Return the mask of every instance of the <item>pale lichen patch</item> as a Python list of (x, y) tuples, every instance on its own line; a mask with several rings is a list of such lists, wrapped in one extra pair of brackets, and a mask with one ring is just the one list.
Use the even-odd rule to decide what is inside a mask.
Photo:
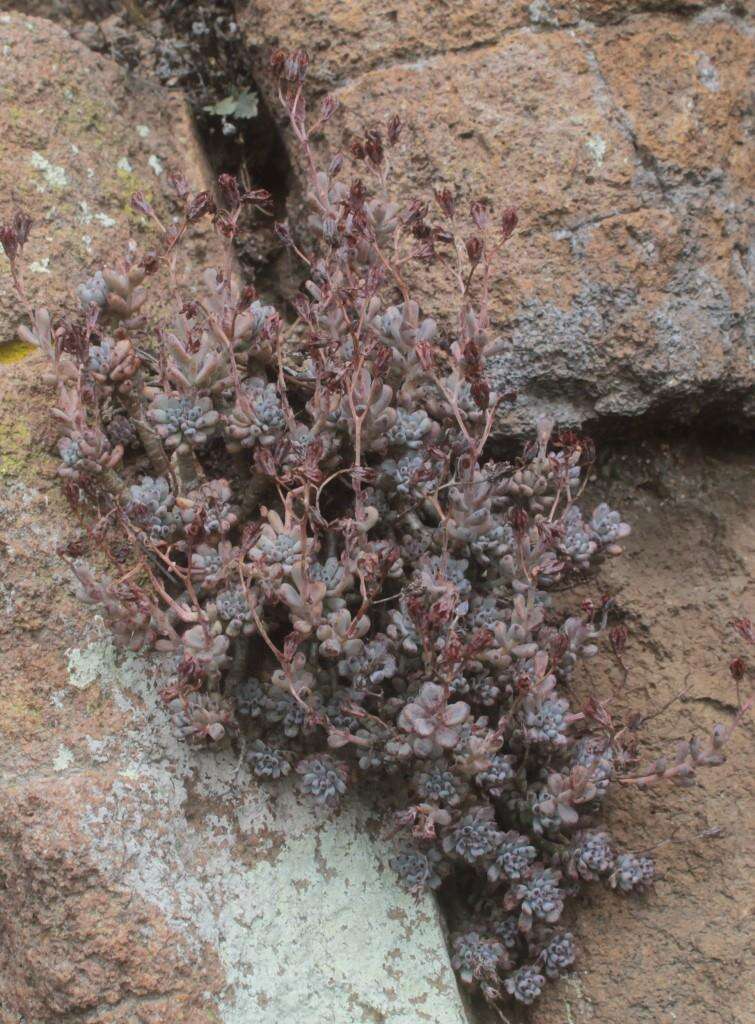
[[(34, 151), (30, 158), (30, 163), (34, 168), (42, 173), (45, 181), (50, 188), (57, 189), (64, 189), (68, 184), (68, 178), (65, 170), (62, 166), (53, 164), (44, 157), (41, 153)], [(43, 190), (43, 186), (39, 185), (40, 190)]]
[(597, 135), (587, 140), (585, 144), (592, 156), (597, 166), (600, 167), (603, 165), (607, 149), (607, 144), (605, 139), (601, 135)]
[(56, 757), (53, 762), (52, 766), (54, 771), (59, 772), (66, 771), (74, 762), (74, 755), (72, 751), (63, 744), (60, 744)]

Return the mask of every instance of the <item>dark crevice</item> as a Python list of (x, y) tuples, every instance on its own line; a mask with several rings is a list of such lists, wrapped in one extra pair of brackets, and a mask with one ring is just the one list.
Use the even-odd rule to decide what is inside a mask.
[(746, 396), (733, 394), (704, 404), (692, 415), (683, 409), (680, 413), (680, 399), (670, 399), (666, 405), (660, 404), (641, 416), (627, 417), (605, 415), (586, 419), (583, 430), (599, 443), (633, 443), (645, 439), (672, 445), (692, 439), (707, 447), (736, 450), (751, 447), (755, 438), (755, 424), (736, 414)]
[[(199, 63), (195, 60), (182, 86), (190, 102), (199, 141), (213, 175), (231, 173), (247, 188), (264, 188), (271, 194), (273, 202), (270, 217), (255, 213), (249, 215), (237, 239), (236, 250), (242, 276), (256, 287), (265, 301), (280, 305), (283, 297), (278, 269), (281, 247), (273, 231), (274, 222), (286, 219), (288, 198), (292, 181), (291, 165), (282, 135), (262, 92), (256, 87), (249, 49), (237, 24), (233, 0), (215, 0), (203, 5), (188, 5), (179, 0), (158, 0), (156, 7), (179, 41), (192, 41), (198, 11), (202, 11), (209, 27)], [(206, 109), (211, 103), (243, 91), (251, 92), (256, 97), (257, 111), (253, 118), (221, 118)], [(208, 82), (203, 82), (203, 65), (212, 69)], [(222, 35), (212, 29), (216, 23), (224, 27)], [(235, 26), (233, 34), (227, 31), (228, 24)]]

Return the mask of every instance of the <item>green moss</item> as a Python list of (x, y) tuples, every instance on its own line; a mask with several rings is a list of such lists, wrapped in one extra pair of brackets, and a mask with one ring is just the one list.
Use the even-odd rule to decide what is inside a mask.
[(23, 109), (20, 106), (12, 104), (5, 107), (4, 112), (5, 116), (10, 123), (15, 126), (21, 125), (25, 117)]
[(142, 191), (148, 202), (153, 203), (155, 198), (152, 193), (141, 181), (137, 174), (132, 171), (128, 171), (122, 168), (116, 168), (116, 174), (118, 181), (115, 188), (118, 198), (124, 212), (132, 224), (141, 227), (146, 226), (148, 222), (145, 217), (135, 212), (131, 206), (131, 198), (135, 192)]
[(43, 721), (43, 715), (38, 703), (32, 703), (20, 697), (8, 697), (4, 702), (4, 706), (2, 726), (2, 732), (8, 735), (23, 733), (28, 735), (30, 728), (41, 725)]
[(0, 421), (0, 478), (20, 476), (26, 467), (31, 440), (31, 432), (28, 424), (22, 421), (14, 421), (9, 424), (4, 421)]
[(36, 351), (35, 346), (19, 340), (14, 340), (9, 342), (0, 343), (0, 365), (12, 364), (21, 361), (29, 355)]
[(113, 117), (113, 110), (109, 105), (84, 93), (83, 94), (77, 89), (66, 109), (65, 114), (61, 120), (62, 125), (69, 131), (73, 129), (84, 129), (101, 136), (105, 126), (109, 125)]

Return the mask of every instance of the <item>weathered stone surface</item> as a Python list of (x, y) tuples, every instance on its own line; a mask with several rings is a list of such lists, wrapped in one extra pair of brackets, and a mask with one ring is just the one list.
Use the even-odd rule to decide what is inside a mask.
[[(668, 8), (668, 0), (506, 0), (444, 0), (375, 5), (371, 0), (312, 0), (305, 4), (267, 0), (240, 0), (238, 7), (239, 21), (249, 43), (267, 52), (273, 46), (305, 49), (311, 57), (309, 79), (312, 90), (332, 89), (369, 70), (453, 52), (470, 51), (499, 42), (509, 32), (529, 25), (545, 29), (572, 27), (588, 23), (613, 23), (638, 12)], [(706, 0), (682, 0), (674, 5), (676, 11), (694, 13), (705, 9)], [(741, 6), (734, 0), (718, 5), (721, 10), (736, 10)], [(262, 60), (259, 73), (266, 77)]]
[(117, 655), (98, 624), (78, 602), (57, 548), (72, 535), (75, 524), (60, 495), (46, 433), (50, 390), (39, 382), (41, 363), (32, 358), (0, 372), (0, 696), (0, 1006), (14, 1024), (21, 1017), (42, 1024), (84, 1019), (101, 1024), (273, 1024), (302, 1018), (317, 1024), (434, 1022), (460, 1024), (466, 1021), (433, 899), (416, 901), (400, 889), (388, 865), (389, 847), (377, 839), (377, 813), (356, 802), (332, 820), (318, 815), (288, 788), (273, 794), (256, 786), (233, 752), (208, 756), (177, 741), (158, 695), (170, 666)]
[[(392, 156), (395, 189), (405, 197), (425, 194), (441, 182), (454, 186), (463, 203), (480, 196), (520, 209), (520, 228), (508, 249), (502, 277), (493, 294), (493, 322), (510, 344), (493, 365), (494, 377), (521, 396), (499, 425), (504, 433), (529, 433), (539, 411), (550, 411), (563, 426), (656, 413), (686, 421), (706, 407), (734, 420), (752, 406), (755, 342), (747, 321), (751, 291), (745, 260), (751, 216), (752, 149), (746, 136), (746, 70), (753, 46), (745, 21), (724, 9), (690, 3), (673, 15), (643, 13), (648, 4), (408, 4), (375, 17), (367, 4), (274, 5), (266, 1), (245, 4), (248, 39), (258, 48), (259, 82), (275, 103), (265, 45), (306, 46), (313, 54), (313, 90), (330, 89), (344, 106), (329, 128), (325, 148), (344, 148), (363, 127), (397, 111), (408, 126)], [(428, 311), (452, 324), (453, 294), (445, 273), (437, 268), (413, 275)]]
[[(755, 953), (748, 919), (755, 894), (755, 850), (751, 841), (755, 819), (751, 753), (755, 728), (751, 712), (731, 737), (727, 765), (699, 777), (697, 788), (620, 793), (611, 801), (609, 826), (620, 842), (654, 850), (660, 877), (651, 896), (638, 900), (589, 893), (572, 926), (581, 951), (574, 975), (547, 990), (533, 1017), (538, 1024), (749, 1024), (752, 1018), (751, 981), (755, 967)], [(680, 444), (614, 454), (603, 463), (596, 492), (623, 512), (634, 528), (624, 558), (614, 560), (602, 571), (600, 584), (590, 591), (593, 600), (606, 591), (614, 595), (631, 633), (624, 657), (629, 675), (601, 660), (598, 671), (615, 698), (610, 712), (618, 718), (644, 704), (655, 712), (674, 702), (652, 720), (642, 739), (646, 759), (672, 752), (675, 741), (708, 734), (716, 722), (732, 725), (739, 697), (727, 665), (736, 653), (751, 661), (751, 648), (734, 630), (733, 619), (752, 615), (755, 604), (755, 483), (748, 451), (714, 450)], [(705, 830), (718, 830), (718, 838), (704, 838)], [(747, 683), (743, 680), (741, 697), (747, 699)]]
[[(75, 303), (75, 287), (104, 262), (112, 264), (124, 257), (130, 238), (146, 250), (156, 228), (129, 208), (132, 192), (142, 189), (167, 223), (178, 212), (168, 180), (170, 170), (181, 170), (197, 189), (204, 178), (203, 159), (194, 137), (189, 114), (180, 98), (132, 75), (73, 40), (64, 29), (45, 20), (7, 13), (0, 15), (0, 135), (4, 141), (0, 151), (0, 222), (18, 203), (29, 212), (35, 221), (26, 250), (25, 284), (31, 301), (60, 306)], [(0, 346), (13, 341), (23, 310), (11, 286), (6, 257), (0, 252)], [(199, 232), (186, 255), (199, 266), (205, 258), (205, 249), (215, 244), (211, 232)]]
[(103, 17), (111, 13), (116, 5), (116, 0), (4, 0), (2, 9), (16, 11), (25, 15), (61, 21), (65, 22)]

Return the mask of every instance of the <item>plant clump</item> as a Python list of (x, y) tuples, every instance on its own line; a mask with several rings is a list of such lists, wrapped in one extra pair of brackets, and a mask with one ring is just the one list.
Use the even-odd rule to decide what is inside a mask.
[[(621, 849), (600, 821), (613, 787), (692, 782), (698, 766), (722, 764), (726, 730), (718, 726), (707, 746), (694, 739), (645, 770), (636, 769), (639, 718), (617, 722), (600, 693), (577, 699), (573, 685), (582, 662), (595, 657), (606, 634), (617, 651), (625, 641), (608, 600), (568, 607), (568, 588), (607, 559), (619, 556), (631, 527), (605, 503), (587, 510), (583, 492), (594, 451), (589, 440), (540, 419), (521, 456), (511, 463), (496, 458), (490, 440), (499, 410), (515, 398), (489, 382), (489, 358), (508, 344), (489, 320), (490, 276), (516, 229), (517, 215), (475, 200), (467, 218), (450, 188), (437, 189), (431, 202), (390, 194), (388, 167), (402, 130), (398, 117), (370, 127), (351, 149), (359, 173), (347, 179), (341, 154), (320, 169), (310, 140), (336, 108), (329, 98), (311, 125), (304, 104), (305, 54), (280, 52), (272, 58), (283, 106), (310, 168), (306, 244), (281, 223), (275, 230), (306, 270), (292, 323), (234, 278), (231, 259), (199, 281), (176, 280), (174, 253), (193, 223), (209, 216), (230, 251), (245, 207), (267, 208), (269, 197), (222, 174), (216, 192), (192, 194), (181, 176), (174, 177), (179, 215), (166, 229), (139, 193), (133, 207), (157, 224), (155, 248), (101, 271), (79, 289), (80, 313), (58, 317), (34, 309), (22, 334), (46, 356), (55, 380), (63, 487), (87, 526), (88, 538), (113, 560), (110, 576), (69, 552), (83, 593), (130, 650), (159, 650), (173, 659), (176, 677), (164, 694), (166, 711), (185, 740), (204, 749), (237, 744), (254, 778), (277, 785), (286, 777), (325, 811), (333, 811), (361, 779), (393, 800), (394, 870), (412, 893), (454, 884), (464, 901), (451, 950), (460, 979), (495, 1004), (509, 997), (528, 1005), (576, 959), (572, 934), (564, 926), (565, 909), (584, 886), (601, 883), (622, 893), (641, 892), (654, 882), (651, 854)], [(442, 325), (422, 310), (408, 282), (414, 263), (441, 266), (458, 291), (458, 319)], [(19, 215), (1, 234), (22, 296), (21, 254), (30, 225)], [(174, 321), (157, 323), (142, 311), (149, 287), (175, 299)]]

